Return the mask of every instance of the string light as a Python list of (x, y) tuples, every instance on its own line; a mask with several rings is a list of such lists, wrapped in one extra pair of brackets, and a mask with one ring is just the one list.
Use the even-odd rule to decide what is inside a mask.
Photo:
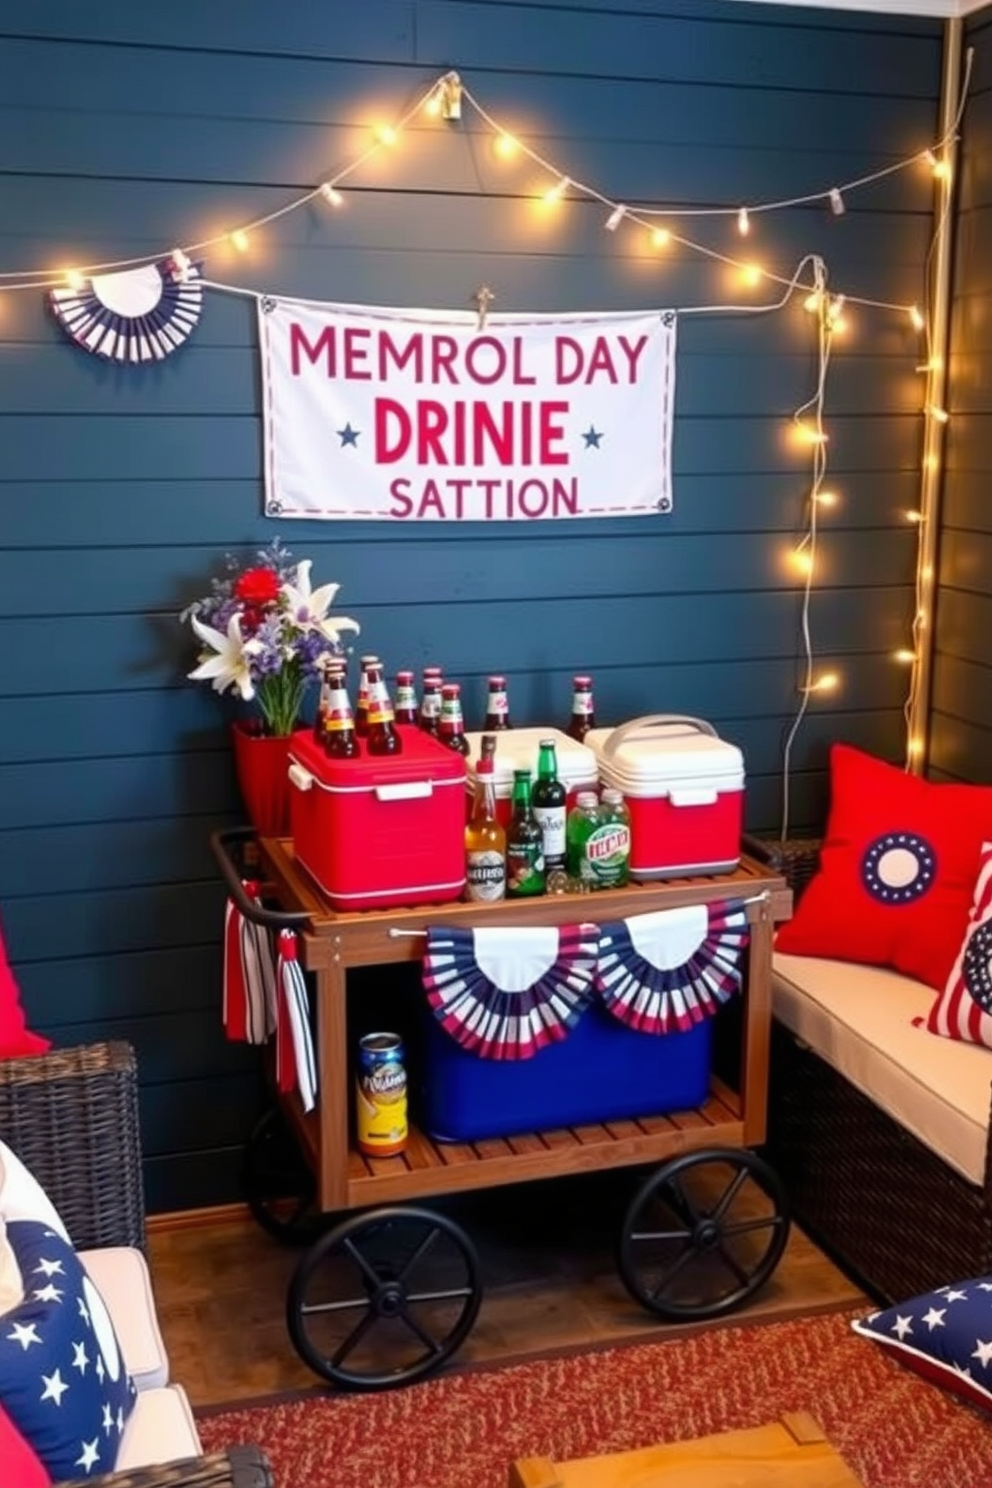
[(331, 182), (324, 182), (319, 189), (321, 197), (330, 205), (336, 208), (341, 207), (344, 203), (344, 196)]
[(925, 330), (925, 320), (918, 306), (914, 304), (910, 308), (908, 313), (914, 329), (919, 332)]
[(651, 232), (651, 242), (653, 247), (662, 248), (668, 246), (671, 240), (671, 234), (669, 230), (663, 227), (656, 227)]
[(893, 654), (893, 659), (900, 664), (914, 665), (917, 660), (917, 653), (913, 650), (906, 648), (897, 649)]
[(750, 231), (750, 220), (748, 212), (745, 207), (741, 207), (738, 212), (737, 221), (738, 231), (741, 236), (747, 236)]
[(618, 204), (609, 215), (604, 225), (606, 230), (611, 232), (615, 232), (619, 226), (627, 210), (625, 204)]
[(506, 161), (513, 158), (520, 152), (520, 146), (515, 137), (504, 132), (500, 132), (496, 136), (494, 142), (494, 149), (497, 155)]
[(543, 200), (549, 204), (556, 204), (562, 200), (572, 183), (570, 177), (563, 176), (543, 193)]
[(838, 188), (834, 187), (829, 191), (829, 203), (832, 214), (836, 216), (843, 215), (847, 209), (841, 192)]
[(246, 230), (242, 229), (235, 229), (229, 235), (229, 239), (232, 245), (238, 252), (243, 253), (248, 251), (250, 244), (249, 236)]
[(816, 693), (824, 693), (833, 692), (838, 689), (840, 682), (839, 674), (835, 672), (828, 672), (822, 674), (807, 685), (798, 690), (805, 696)]

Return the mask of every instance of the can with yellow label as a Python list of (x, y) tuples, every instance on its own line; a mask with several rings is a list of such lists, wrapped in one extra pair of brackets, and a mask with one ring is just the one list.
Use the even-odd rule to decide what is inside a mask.
[(408, 1139), (407, 1084), (402, 1041), (396, 1033), (378, 1032), (365, 1035), (360, 1039), (356, 1087), (356, 1140), (360, 1151), (370, 1156), (388, 1156), (403, 1152)]

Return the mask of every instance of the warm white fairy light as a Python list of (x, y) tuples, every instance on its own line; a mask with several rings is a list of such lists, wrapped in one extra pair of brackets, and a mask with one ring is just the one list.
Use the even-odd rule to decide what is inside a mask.
[(344, 203), (344, 195), (330, 182), (324, 182), (319, 189), (319, 194), (326, 203), (335, 208), (341, 207)]
[(609, 215), (604, 224), (606, 230), (612, 232), (616, 231), (626, 213), (627, 209), (624, 204), (618, 204)]
[(568, 176), (561, 176), (553, 185), (543, 192), (542, 197), (543, 201), (548, 204), (555, 204), (561, 201), (564, 197), (572, 183)]
[(738, 231), (741, 236), (747, 236), (750, 231), (750, 218), (746, 207), (741, 207), (738, 212), (737, 219), (737, 223)]
[(663, 248), (669, 246), (671, 239), (671, 234), (669, 230), (663, 227), (657, 227), (651, 230), (650, 240), (653, 247), (658, 248)]
[(847, 209), (841, 191), (835, 187), (829, 191), (829, 203), (831, 211), (835, 216), (843, 215)]
[(239, 228), (232, 231), (229, 235), (229, 239), (233, 247), (240, 253), (246, 253), (250, 246), (250, 240), (248, 232), (244, 229)]
[(521, 151), (519, 141), (511, 134), (502, 131), (496, 135), (494, 142), (494, 149), (497, 155), (506, 161), (513, 158)]
[(86, 286), (86, 276), (80, 271), (73, 269), (65, 270), (64, 279), (65, 285), (70, 289), (78, 293)]
[(925, 320), (918, 306), (914, 304), (910, 307), (908, 312), (911, 323), (914, 329), (918, 332), (922, 332), (925, 328)]

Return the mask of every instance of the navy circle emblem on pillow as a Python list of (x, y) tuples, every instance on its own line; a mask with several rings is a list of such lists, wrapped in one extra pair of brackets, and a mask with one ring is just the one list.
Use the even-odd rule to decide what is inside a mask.
[(861, 881), (868, 894), (878, 902), (887, 905), (904, 905), (919, 899), (930, 889), (936, 876), (937, 862), (936, 855), (930, 844), (918, 834), (907, 832), (888, 832), (876, 838), (864, 852), (861, 864)]
[(985, 922), (978, 925), (969, 936), (963, 957), (962, 968), (965, 984), (973, 1001), (986, 1013), (992, 1012), (992, 924)]

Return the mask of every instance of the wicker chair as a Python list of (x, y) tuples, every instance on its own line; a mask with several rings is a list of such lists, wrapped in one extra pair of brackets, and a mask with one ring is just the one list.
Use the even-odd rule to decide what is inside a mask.
[[(0, 1061), (0, 1137), (19, 1155), (54, 1202), (76, 1247), (82, 1249), (111, 1245), (145, 1246), (144, 1209), (135, 1056), (130, 1044), (115, 1042), (94, 1044), (33, 1057)], [(272, 1488), (272, 1474), (264, 1455), (255, 1446), (244, 1446), (188, 1460), (86, 1478), (87, 1488)], [(80, 1483), (58, 1488), (83, 1488)]]
[[(767, 1155), (786, 1184), (797, 1221), (875, 1297), (890, 1303), (966, 1277), (992, 1273), (992, 1146), (987, 1147), (985, 1178), (981, 1187), (969, 1183), (780, 1024), (773, 1023)], [(788, 879), (797, 897), (810, 880), (818, 864), (819, 840), (748, 844)]]

